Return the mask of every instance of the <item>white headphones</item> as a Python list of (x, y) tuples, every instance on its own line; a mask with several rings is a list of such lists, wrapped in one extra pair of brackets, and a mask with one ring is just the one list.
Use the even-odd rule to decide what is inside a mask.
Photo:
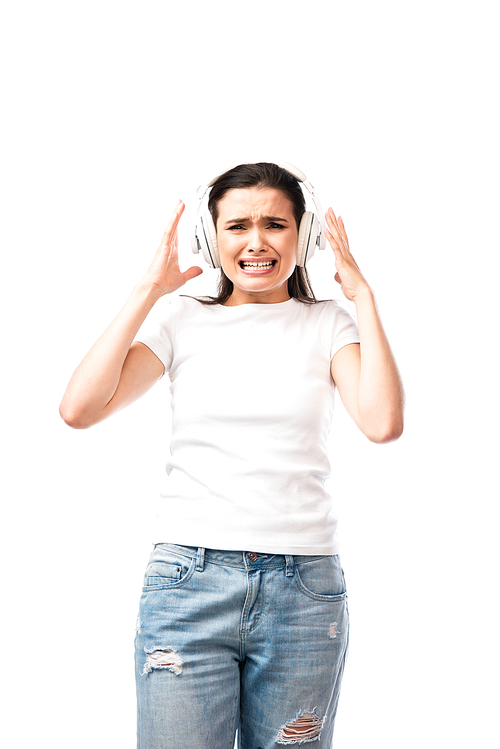
[[(274, 163), (284, 169), (297, 179), (304, 189), (306, 188), (315, 205), (316, 213), (305, 211), (300, 222), (298, 236), (297, 257), (296, 266), (304, 266), (313, 255), (317, 245), (321, 250), (325, 248), (324, 222), (322, 209), (314, 193), (314, 188), (307, 179), (304, 173), (289, 163), (275, 161)], [(206, 185), (200, 186), (196, 192), (199, 201), (194, 228), (191, 238), (192, 251), (196, 254), (201, 251), (204, 258), (209, 265), (214, 268), (221, 268), (216, 235), (216, 229), (211, 214), (205, 206), (203, 211), (202, 205), (207, 192), (222, 174), (230, 170), (226, 170), (219, 174)], [(307, 197), (307, 191), (303, 190), (305, 197)]]

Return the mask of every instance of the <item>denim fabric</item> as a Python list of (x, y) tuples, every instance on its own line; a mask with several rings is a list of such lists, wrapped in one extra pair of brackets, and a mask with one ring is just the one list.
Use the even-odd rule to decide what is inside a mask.
[(240, 749), (275, 749), (280, 746), (310, 743), (318, 749), (330, 749), (342, 675), (347, 651), (349, 623), (344, 575), (338, 556), (296, 556), (213, 550), (159, 543), (153, 550), (145, 575), (136, 635), (136, 674), (138, 709), (138, 749), (233, 749), (237, 728)]

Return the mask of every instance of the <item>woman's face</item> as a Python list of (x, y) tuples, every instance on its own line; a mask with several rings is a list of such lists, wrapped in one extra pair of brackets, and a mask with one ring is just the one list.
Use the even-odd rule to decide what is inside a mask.
[(229, 190), (218, 205), (217, 240), (222, 268), (235, 287), (226, 305), (236, 305), (250, 303), (277, 303), (289, 299), (287, 281), (295, 268), (298, 237), (298, 231), (291, 202), (285, 194), (273, 188), (248, 188)]

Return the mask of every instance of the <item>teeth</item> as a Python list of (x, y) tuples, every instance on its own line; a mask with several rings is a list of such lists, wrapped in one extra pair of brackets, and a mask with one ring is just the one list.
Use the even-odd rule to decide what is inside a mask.
[(273, 266), (273, 262), (269, 261), (271, 262), (243, 262), (242, 265), (245, 268), (249, 267), (250, 268), (254, 267), (259, 268), (266, 268), (271, 267)]

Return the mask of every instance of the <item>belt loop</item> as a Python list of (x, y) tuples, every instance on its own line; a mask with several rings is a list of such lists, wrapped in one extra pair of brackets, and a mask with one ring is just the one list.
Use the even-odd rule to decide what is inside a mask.
[(197, 554), (197, 558), (196, 571), (200, 572), (204, 572), (205, 558), (205, 548), (199, 546)]
[(286, 577), (290, 577), (294, 575), (294, 557), (291, 555), (285, 555), (286, 563)]

